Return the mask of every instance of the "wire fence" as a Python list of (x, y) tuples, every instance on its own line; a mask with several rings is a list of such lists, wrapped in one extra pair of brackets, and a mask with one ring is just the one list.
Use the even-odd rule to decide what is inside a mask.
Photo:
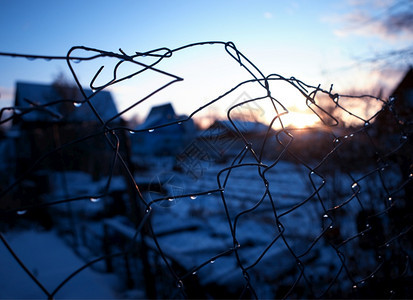
[[(74, 94), (40, 103), (35, 99), (25, 99), (27, 105), (6, 107), (1, 110), (1, 124), (24, 124), (25, 118), (40, 112), (52, 120), (45, 124), (36, 123), (52, 142), (16, 166), (14, 176), (4, 172), (0, 195), (2, 221), (0, 239), (19, 265), (48, 298), (55, 298), (63, 287), (86, 268), (121, 273), (128, 288), (143, 288), (145, 298), (343, 298), (351, 297), (412, 298), (412, 184), (413, 176), (411, 114), (406, 117), (401, 97), (382, 98), (369, 95), (343, 95), (321, 87), (309, 85), (293, 77), (287, 78), (277, 74), (266, 75), (230, 42), (211, 41), (186, 45), (175, 49), (161, 48), (129, 55), (120, 49), (118, 53), (85, 47), (72, 47), (66, 56), (52, 56), (0, 53), (3, 57), (66, 62), (76, 84)], [(204, 103), (187, 116), (146, 127), (129, 127), (120, 120), (127, 113), (152, 99), (158, 93), (184, 79), (162, 69), (162, 62), (174, 59), (176, 53), (200, 47), (218, 47), (251, 76), (219, 96)], [(21, 260), (6, 238), (9, 230), (32, 212), (47, 226), (58, 223), (62, 234), (79, 254), (82, 245), (90, 249), (87, 262), (52, 289), (48, 289)], [(239, 95), (250, 83), (259, 88), (262, 96), (238, 98), (226, 111), (227, 121), (211, 127), (182, 148), (169, 169), (157, 159), (145, 158), (145, 168), (133, 161), (130, 146), (134, 137), (145, 134), (151, 137), (165, 129), (187, 125), (199, 113), (230, 95)], [(125, 109), (110, 116), (102, 116), (93, 100), (110, 87), (139, 76), (146, 72), (161, 74), (169, 80)], [(290, 113), (286, 102), (274, 96), (273, 86), (281, 81), (298, 93), (306, 106), (320, 122), (303, 130), (285, 124), (285, 120)], [(103, 178), (99, 189), (75, 193), (76, 181), (66, 172), (75, 170), (70, 161), (82, 159), (81, 166), (92, 162), (88, 153), (101, 158), (93, 164), (97, 179)], [(98, 86), (104, 66), (98, 69), (89, 83), (91, 94), (82, 86), (74, 65), (102, 58), (115, 60), (112, 78)], [(63, 119), (56, 109), (65, 104), (73, 114), (78, 107), (88, 107), (96, 125), (86, 128), (79, 122), (71, 129), (75, 134), (56, 134)], [(271, 115), (269, 124), (258, 134), (251, 134), (239, 113), (259, 114), (264, 112)], [(51, 195), (34, 189), (27, 183), (34, 179), (37, 189), (48, 184), (39, 175), (50, 169), (63, 175), (58, 178), (59, 191)], [(92, 217), (78, 206), (102, 203), (105, 198), (105, 214)], [(135, 71), (120, 77), (120, 70), (127, 62), (136, 67)], [(125, 184), (118, 194), (111, 189), (119, 175)], [(25, 136), (21, 145), (17, 140), (16, 153), (24, 152), (24, 144), (31, 137)], [(121, 214), (127, 216), (127, 222), (118, 222), (116, 217)], [(103, 229), (103, 234), (92, 230), (93, 225)], [(149, 64), (143, 62), (144, 58), (155, 59)], [(356, 109), (361, 106), (367, 107), (364, 113)]]

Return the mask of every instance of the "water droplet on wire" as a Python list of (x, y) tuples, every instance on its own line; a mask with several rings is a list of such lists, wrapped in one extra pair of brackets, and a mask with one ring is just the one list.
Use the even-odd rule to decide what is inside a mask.
[(82, 106), (82, 103), (80, 102), (74, 102), (73, 105), (77, 108)]
[(18, 212), (17, 210), (17, 215), (23, 215), (27, 213), (27, 210), (19, 210)]
[(99, 202), (100, 198), (93, 197), (92, 196), (89, 200), (94, 203)]
[(183, 284), (182, 280), (179, 280), (177, 283), (177, 287), (180, 288), (184, 287), (183, 286)]
[(150, 133), (154, 132), (155, 129), (149, 129), (148, 132)]

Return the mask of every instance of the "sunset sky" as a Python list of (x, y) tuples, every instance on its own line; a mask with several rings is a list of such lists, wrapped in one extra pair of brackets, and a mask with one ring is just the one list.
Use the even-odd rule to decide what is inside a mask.
[[(230, 41), (266, 75), (274, 73), (287, 77), (294, 77), (314, 86), (320, 85), (327, 90), (332, 83), (336, 92), (357, 91), (377, 92), (381, 86), (391, 91), (411, 62), (411, 56), (378, 66), (361, 61), (374, 58), (389, 51), (410, 49), (413, 41), (413, 30), (411, 25), (404, 25), (390, 20), (389, 15), (411, 14), (412, 1), (372, 1), (366, 0), (322, 1), (255, 1), (249, 0), (231, 1), (134, 1), (128, 0), (114, 1), (40, 1), (2, 0), (0, 4), (0, 52), (48, 55), (66, 55), (71, 46), (85, 46), (118, 53), (120, 48), (129, 55), (162, 47), (173, 49), (189, 43), (205, 41)], [(207, 45), (176, 52), (171, 58), (160, 64), (158, 68), (184, 78), (184, 82), (173, 85), (128, 113), (125, 117), (138, 116), (143, 119), (152, 105), (172, 102), (178, 114), (187, 114), (228, 90), (240, 82), (251, 78), (226, 52), (222, 45)], [(15, 81), (50, 83), (62, 72), (70, 80), (71, 75), (65, 61), (30, 60), (0, 56), (0, 106), (10, 105), (14, 96)], [(164, 83), (166, 78), (154, 73), (141, 76), (111, 89), (119, 110), (124, 109)], [(244, 87), (214, 107), (204, 110), (203, 114), (216, 114), (226, 110), (231, 104), (243, 97), (256, 97), (254, 89)], [(87, 86), (99, 66), (82, 62), (77, 66), (81, 82)], [(283, 101), (296, 108), (305, 107), (304, 99), (295, 99), (288, 87), (275, 87)], [(106, 67), (107, 76), (111, 76), (110, 67)]]

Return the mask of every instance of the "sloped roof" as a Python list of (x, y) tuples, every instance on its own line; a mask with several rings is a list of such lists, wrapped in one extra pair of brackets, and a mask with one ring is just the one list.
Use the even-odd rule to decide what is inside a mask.
[(404, 76), (400, 83), (396, 86), (395, 90), (390, 94), (394, 96), (396, 95), (400, 95), (401, 94), (403, 90), (409, 89), (413, 89), (413, 67), (410, 67), (409, 69)]
[[(235, 119), (233, 122), (237, 128), (241, 133), (262, 133), (267, 131), (268, 130), (268, 126), (262, 123), (250, 121), (247, 121)], [(214, 123), (211, 127), (217, 128), (221, 128), (223, 130), (222, 134), (226, 131), (231, 131), (235, 132), (236, 131), (234, 127), (230, 121), (228, 120), (218, 120), (214, 122)]]
[(143, 123), (138, 126), (138, 129), (149, 128), (153, 126), (157, 126), (179, 120), (175, 113), (171, 103), (161, 105), (152, 107), (146, 119)]
[[(15, 106), (19, 108), (24, 114), (20, 118), (27, 122), (83, 122), (98, 121), (97, 117), (87, 103), (77, 107), (73, 104), (83, 101), (83, 97), (78, 89), (71, 89), (70, 97), (61, 95), (55, 86), (42, 84), (33, 83), (17, 82), (16, 87)], [(115, 104), (111, 95), (108, 91), (101, 91), (92, 97), (90, 101), (102, 119), (106, 121), (114, 116), (118, 113)], [(43, 105), (61, 100), (70, 100), (70, 101), (51, 105), (34, 109), (37, 105)], [(91, 89), (85, 89), (86, 96), (90, 96), (93, 93)], [(28, 113), (24, 113), (27, 109), (31, 109)], [(118, 119), (113, 122), (120, 121)]]
[(169, 116), (174, 117), (175, 115), (175, 113), (171, 103), (161, 105), (152, 107), (150, 112), (147, 118), (152, 118), (160, 116), (164, 116), (162, 117)]

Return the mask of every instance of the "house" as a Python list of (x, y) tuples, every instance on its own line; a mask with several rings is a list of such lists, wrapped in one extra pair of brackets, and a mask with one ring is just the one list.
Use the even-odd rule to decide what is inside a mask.
[[(77, 87), (59, 84), (53, 84), (49, 85), (33, 83), (17, 82), (15, 100), (14, 106), (20, 110), (20, 113), (30, 110), (27, 114), (23, 114), (19, 119), (23, 120), (25, 124), (33, 122), (40, 123), (69, 123), (90, 122), (97, 123), (99, 120), (88, 105), (80, 104), (85, 100)], [(103, 120), (107, 120), (117, 114), (117, 109), (109, 91), (99, 91), (96, 95), (92, 97), (90, 101), (93, 105), (99, 115)], [(93, 92), (89, 89), (84, 89), (85, 93), (89, 97)], [(40, 105), (47, 105), (39, 109), (33, 109)], [(51, 104), (56, 101), (61, 103)], [(60, 101), (65, 99), (65, 102)]]
[(234, 119), (236, 120), (232, 120), (233, 124), (228, 120), (217, 120), (212, 124), (211, 128), (221, 129), (223, 134), (236, 134), (237, 129), (243, 136), (255, 135), (264, 133), (268, 130), (268, 126), (262, 123), (254, 121), (247, 121), (239, 119)]
[[(125, 163), (131, 168), (128, 130), (115, 130), (116, 138), (112, 133), (107, 131), (103, 123), (107, 122), (110, 128), (124, 127), (123, 120), (116, 118), (118, 112), (111, 94), (106, 91), (100, 91), (94, 94), (92, 90), (84, 89), (89, 101), (84, 103), (84, 98), (78, 88), (66, 85), (53, 84), (49, 85), (33, 83), (17, 82), (16, 89), (13, 123), (8, 133), (13, 145), (0, 144), (0, 151), (11, 149), (16, 150), (12, 158), (15, 165), (13, 180), (9, 180), (6, 185), (0, 184), (0, 217), (6, 216), (13, 220), (19, 215), (9, 214), (8, 211), (33, 206), (33, 209), (23, 210), (24, 218), (40, 222), (46, 229), (57, 223), (59, 230), (67, 233), (73, 246), (77, 247), (80, 240), (85, 238), (94, 230), (89, 230), (83, 223), (89, 218), (95, 219), (117, 215), (129, 215), (133, 220), (138, 214), (135, 206), (136, 192), (135, 187), (116, 154), (119, 153)], [(41, 206), (46, 203), (77, 198), (84, 201), (67, 202), (71, 205)], [(12, 169), (9, 165), (0, 164), (0, 171)], [(119, 144), (119, 151), (113, 147)], [(53, 218), (56, 213), (59, 218)]]
[[(132, 150), (133, 155), (138, 157), (155, 155), (158, 156), (167, 156), (179, 154), (185, 147), (196, 135), (196, 129), (192, 119), (186, 120), (188, 116), (176, 114), (171, 103), (167, 103), (162, 105), (152, 107), (148, 115), (143, 123), (137, 126), (136, 130), (145, 130), (140, 132), (137, 132), (131, 136)], [(168, 124), (176, 122), (177, 123), (158, 128), (157, 127)]]
[[(111, 148), (104, 134), (95, 134), (102, 131), (102, 124), (99, 118), (105, 121), (117, 115), (117, 109), (110, 93), (102, 90), (89, 99), (94, 109), (87, 103), (81, 103), (84, 99), (78, 88), (66, 85), (53, 84), (49, 85), (33, 83), (19, 82), (16, 85), (15, 105), (15, 115), (13, 121), (12, 129), (18, 132), (18, 136), (16, 140), (17, 158), (16, 173), (21, 174), (33, 166), (36, 161), (36, 170), (69, 170), (83, 171), (93, 175), (96, 180), (99, 176), (108, 174), (109, 168), (105, 169), (107, 164), (102, 164), (102, 161), (109, 162), (113, 159), (114, 152)], [(119, 118), (109, 123), (111, 127), (121, 122)], [(85, 90), (86, 95), (92, 95), (92, 90)]]
[(390, 95), (388, 105), (384, 106), (384, 110), (377, 117), (375, 122), (376, 128), (375, 137), (378, 142), (384, 147), (386, 152), (391, 154), (387, 158), (399, 165), (402, 178), (407, 182), (404, 186), (405, 198), (405, 209), (411, 212), (413, 211), (413, 204), (411, 200), (413, 199), (413, 183), (410, 179), (413, 172), (413, 159), (412, 155), (413, 151), (413, 67), (411, 67)]
[[(405, 142), (405, 146), (398, 151), (400, 158), (403, 157), (404, 162), (402, 164), (409, 168), (410, 164), (412, 164), (410, 149), (408, 149), (409, 145), (411, 146), (413, 136), (413, 67), (411, 67), (391, 93), (387, 103), (383, 106), (383, 110), (378, 115), (375, 120), (372, 134), (380, 145), (384, 147), (384, 151), (391, 152)], [(413, 170), (407, 170), (403, 172), (410, 174)]]
[(245, 143), (251, 144), (255, 152), (260, 150), (268, 130), (268, 126), (262, 123), (254, 121), (247, 121), (239, 119), (235, 119), (231, 121), (227, 120), (217, 120), (208, 128), (201, 133), (198, 137), (198, 143), (208, 153), (207, 157), (210, 157), (217, 161), (223, 162), (232, 157), (234, 157), (245, 147)]
[(413, 134), (413, 67), (410, 67), (404, 77), (399, 84), (391, 94), (395, 98), (394, 107), (399, 118), (399, 122), (406, 134)]
[(378, 135), (393, 135), (397, 136), (401, 130), (403, 132), (407, 135), (411, 135), (413, 132), (413, 67), (410, 67), (400, 82), (390, 94), (389, 101), (389, 105), (385, 108), (384, 112), (379, 115), (378, 116), (375, 123), (377, 125)]

